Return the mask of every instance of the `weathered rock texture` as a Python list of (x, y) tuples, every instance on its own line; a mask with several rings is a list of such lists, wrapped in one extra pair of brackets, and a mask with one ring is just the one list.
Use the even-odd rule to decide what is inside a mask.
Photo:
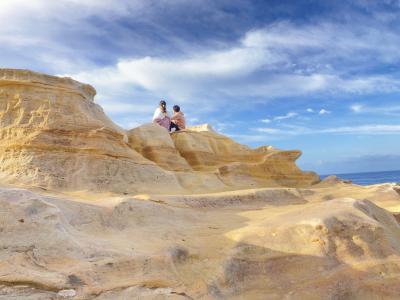
[(95, 91), (91, 86), (79, 83), (69, 78), (60, 78), (27, 71), (0, 69), (0, 178), (3, 182), (43, 187), (48, 189), (72, 191), (77, 190), (124, 192), (130, 193), (152, 191), (163, 193), (170, 191), (177, 193), (196, 189), (206, 191), (218, 191), (249, 187), (266, 186), (306, 186), (318, 181), (318, 176), (300, 171), (295, 165), (295, 161), (300, 154), (298, 151), (268, 151), (252, 150), (205, 128), (195, 131), (185, 131), (173, 135), (173, 139), (163, 128), (150, 124), (126, 132), (113, 123), (93, 100)]
[[(68, 289), (77, 294), (73, 299), (333, 299), (397, 299), (400, 294), (400, 227), (393, 213), (376, 205), (399, 211), (400, 198), (393, 186), (379, 187), (360, 187), (339, 183), (333, 186), (296, 189), (292, 188), (273, 188), (201, 195), (179, 196), (143, 195), (135, 197), (101, 198), (87, 200), (54, 195), (43, 195), (22, 189), (0, 188), (0, 299), (63, 299), (56, 294)], [(346, 193), (349, 198), (341, 198), (341, 193)]]
[(180, 186), (174, 175), (166, 172), (152, 162), (146, 159), (131, 148), (124, 142), (125, 132), (111, 121), (104, 113), (101, 107), (92, 101), (96, 91), (91, 87), (66, 78), (59, 78), (26, 71), (1, 69), (0, 74), (0, 177), (3, 182), (36, 186), (57, 190), (84, 190), (122, 192), (130, 192), (141, 191), (141, 188), (162, 183), (159, 187), (161, 191), (168, 185), (180, 191)]
[(295, 162), (302, 152), (298, 151), (283, 151), (274, 149), (267, 147), (261, 147), (255, 150), (243, 145), (239, 144), (228, 138), (213, 131), (202, 129), (198, 131), (194, 129), (183, 132), (178, 132), (172, 135), (176, 148), (180, 154), (191, 166), (195, 171), (205, 171), (217, 173), (225, 185), (239, 187), (280, 186), (308, 186), (319, 181), (315, 173), (309, 172), (303, 172), (297, 168)]
[(111, 122), (93, 101), (94, 89), (67, 78), (58, 78), (25, 71), (0, 70), (0, 262), (0, 300), (17, 299), (41, 300), (60, 299), (264, 299), (359, 299), (400, 299), (400, 195), (395, 184), (360, 187), (332, 177), (320, 182), (317, 174), (300, 171), (294, 163), (300, 151), (282, 151), (269, 147), (249, 149), (215, 132), (208, 126), (201, 126), (171, 135), (157, 125), (148, 124), (126, 132)]
[(130, 147), (134, 149), (148, 159), (154, 162), (165, 170), (176, 171), (193, 171), (193, 170), (186, 160), (182, 157), (176, 148), (174, 143), (168, 131), (158, 125), (159, 124), (150, 123), (133, 129), (128, 132), (129, 143)]

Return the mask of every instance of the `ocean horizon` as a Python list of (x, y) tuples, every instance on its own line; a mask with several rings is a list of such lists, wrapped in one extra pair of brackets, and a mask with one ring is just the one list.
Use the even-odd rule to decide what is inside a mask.
[(366, 172), (354, 173), (334, 173), (327, 175), (320, 175), (321, 179), (323, 179), (329, 176), (334, 175), (342, 179), (351, 180), (354, 184), (363, 185), (367, 185), (387, 183), (396, 183), (400, 182), (400, 170), (394, 170), (392, 171)]

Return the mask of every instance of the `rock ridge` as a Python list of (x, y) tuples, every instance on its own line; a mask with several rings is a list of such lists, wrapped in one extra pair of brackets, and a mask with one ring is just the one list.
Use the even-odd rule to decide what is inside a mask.
[(301, 171), (294, 162), (302, 153), (298, 151), (283, 151), (267, 147), (259, 148), (254, 150), (214, 131), (209, 124), (196, 126), (171, 135), (161, 127), (154, 124), (146, 124), (127, 131), (114, 124), (106, 115), (101, 107), (94, 102), (95, 89), (89, 85), (80, 83), (70, 78), (61, 78), (24, 70), (0, 69), (0, 158), (2, 162), (0, 169), (0, 182), (41, 187), (48, 189), (69, 191), (84, 190), (118, 193), (131, 193), (152, 192), (167, 193), (169, 189), (175, 193), (221, 192), (230, 190), (274, 186), (287, 186), (291, 187), (312, 185), (320, 180), (315, 173)]
[(56, 88), (64, 90), (65, 92), (69, 92), (79, 94), (87, 100), (93, 101), (93, 98), (96, 94), (96, 90), (90, 85), (81, 83), (72, 79), (68, 77), (61, 77), (44, 74), (22, 69), (4, 69), (0, 68), (0, 86), (9, 85), (11, 84), (16, 85), (20, 84), (21, 85), (32, 86), (50, 89), (54, 89)]
[(75, 299), (115, 300), (138, 299), (150, 300), (157, 299), (247, 299), (251, 300), (306, 299), (314, 300), (337, 299), (370, 300), (374, 299), (395, 300), (400, 296), (400, 196), (397, 184), (358, 186), (334, 177), (320, 181), (317, 174), (300, 170), (295, 163), (302, 152), (297, 150), (286, 151), (267, 146), (252, 149), (216, 132), (208, 125), (201, 125), (171, 134), (156, 124), (145, 124), (127, 131), (114, 124), (93, 100), (95, 92), (91, 87), (66, 78), (58, 78), (22, 70), (0, 69), (0, 300), (16, 299), (37, 300)]

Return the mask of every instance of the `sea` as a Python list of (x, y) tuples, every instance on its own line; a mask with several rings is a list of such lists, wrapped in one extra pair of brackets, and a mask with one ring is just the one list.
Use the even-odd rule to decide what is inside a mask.
[[(351, 180), (354, 184), (363, 185), (368, 185), (386, 183), (400, 183), (400, 170), (398, 171), (392, 171), (370, 172), (359, 173), (339, 174), (329, 174), (334, 175), (342, 179)], [(330, 175), (321, 175), (321, 179), (323, 179)]]

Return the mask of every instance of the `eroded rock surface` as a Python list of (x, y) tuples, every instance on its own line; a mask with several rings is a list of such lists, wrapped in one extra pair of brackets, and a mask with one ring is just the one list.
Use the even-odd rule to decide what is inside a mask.
[(180, 154), (190, 165), (195, 171), (205, 171), (217, 173), (221, 179), (226, 185), (245, 188), (246, 187), (277, 186), (308, 186), (318, 182), (319, 178), (315, 173), (302, 171), (296, 166), (295, 162), (302, 152), (298, 151), (283, 151), (266, 147), (262, 147), (255, 150), (243, 145), (238, 144), (228, 137), (219, 134), (214, 131), (208, 126), (194, 128), (181, 132), (177, 132), (172, 135), (176, 148)]
[(126, 132), (113, 123), (104, 113), (101, 107), (93, 101), (95, 90), (91, 86), (77, 82), (69, 78), (60, 78), (22, 70), (0, 69), (0, 181), (29, 186), (38, 186), (49, 189), (70, 191), (83, 190), (100, 192), (129, 193), (156, 191), (160, 193), (167, 193), (172, 190), (176, 193), (207, 191), (211, 192), (250, 187), (272, 186), (303, 186), (312, 184), (319, 180), (317, 175), (300, 171), (294, 162), (301, 153), (294, 151), (258, 151), (252, 150), (214, 132), (207, 127), (203, 127), (174, 134), (172, 138), (163, 128), (148, 124)]
[(168, 131), (156, 124), (152, 123), (150, 124), (146, 124), (128, 131), (129, 145), (146, 158), (154, 162), (165, 170), (176, 171), (193, 171), (193, 170), (186, 160), (183, 158), (175, 147), (174, 143)]
[[(22, 189), (0, 188), (0, 230), (2, 243), (0, 249), (0, 299), (19, 295), (20, 299), (53, 299), (62, 291), (76, 291), (75, 299), (396, 299), (400, 292), (400, 227), (392, 212), (378, 206), (371, 201), (375, 197), (400, 202), (399, 196), (394, 190), (351, 186), (346, 188), (350, 198), (338, 198), (338, 186), (321, 188), (303, 189), (269, 188), (259, 193), (255, 190), (175, 197), (155, 195), (87, 200), (56, 195), (44, 195)], [(323, 200), (326, 194), (333, 195), (334, 200)]]
[(158, 125), (147, 124), (126, 132), (107, 118), (100, 106), (93, 102), (94, 88), (66, 78), (59, 78), (26, 71), (0, 69), (0, 285), (0, 299), (48, 300), (53, 299), (304, 299), (400, 299), (400, 197), (396, 183), (361, 187), (332, 177), (321, 182), (316, 174), (299, 170), (295, 163), (300, 151), (282, 151), (269, 146), (251, 149), (215, 132), (209, 125), (199, 126), (170, 135)]
[(84, 190), (122, 192), (135, 192), (152, 185), (157, 185), (162, 192), (169, 186), (179, 191), (181, 187), (174, 175), (166, 172), (150, 160), (146, 159), (126, 144), (126, 133), (107, 117), (100, 106), (93, 102), (95, 91), (91, 86), (79, 83), (68, 78), (59, 78), (26, 71), (0, 69), (0, 178), (2, 182), (32, 186), (39, 186), (55, 190)]

